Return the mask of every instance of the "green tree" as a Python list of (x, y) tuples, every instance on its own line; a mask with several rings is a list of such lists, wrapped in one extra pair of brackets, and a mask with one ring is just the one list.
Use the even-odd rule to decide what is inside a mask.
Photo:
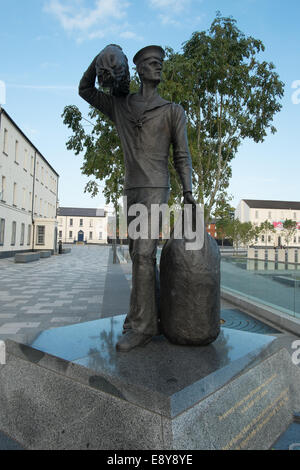
[(280, 80), (273, 64), (265, 61), (260, 61), (258, 57), (265, 49), (261, 41), (244, 35), (237, 27), (235, 19), (222, 17), (219, 13), (208, 31), (193, 33), (192, 37), (184, 44), (183, 54), (175, 53), (172, 49), (168, 49), (168, 55), (164, 68), (164, 80), (161, 85), (162, 95), (167, 99), (180, 103), (185, 109), (188, 122), (188, 135), (194, 170), (193, 179), (195, 198), (201, 203), (205, 204), (206, 221), (210, 219), (210, 214), (220, 192), (228, 187), (231, 174), (230, 163), (235, 156), (243, 139), (248, 138), (256, 142), (263, 142), (269, 129), (274, 134), (276, 130), (272, 123), (273, 115), (282, 108), (278, 100), (283, 96), (284, 85)]
[(297, 222), (294, 221), (290, 219), (286, 219), (283, 223), (284, 238), (287, 245), (289, 245), (289, 243), (292, 237), (294, 237), (295, 234), (297, 229)]

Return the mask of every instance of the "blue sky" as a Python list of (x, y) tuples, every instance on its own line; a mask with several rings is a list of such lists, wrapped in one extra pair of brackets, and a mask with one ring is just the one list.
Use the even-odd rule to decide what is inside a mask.
[(300, 0), (184, 0), (12, 0), (8, 2), (1, 0), (0, 56), (0, 80), (6, 83), (6, 110), (44, 155), (60, 175), (59, 196), (61, 206), (101, 207), (105, 203), (102, 196), (92, 198), (83, 191), (88, 179), (81, 174), (82, 157), (76, 156), (66, 150), (65, 143), (70, 132), (62, 123), (61, 114), (65, 105), (74, 104), (87, 116), (88, 106), (77, 94), (77, 87), (82, 74), (96, 54), (109, 43), (116, 43), (121, 45), (131, 64), (134, 54), (141, 48), (149, 44), (157, 44), (179, 50), (183, 42), (190, 38), (192, 32), (208, 29), (218, 9), (224, 16), (231, 15), (237, 20), (237, 26), (246, 34), (262, 40), (266, 48), (263, 58), (274, 63), (281, 79), (286, 84), (282, 111), (276, 115), (274, 122), (278, 132), (267, 137), (264, 143), (257, 144), (245, 141), (232, 165), (233, 174), (229, 190), (234, 198), (232, 203), (236, 206), (241, 198), (289, 200), (300, 200), (299, 187), (300, 163), (299, 152), (300, 108), (300, 91), (292, 88), (292, 83), (300, 89), (299, 24)]

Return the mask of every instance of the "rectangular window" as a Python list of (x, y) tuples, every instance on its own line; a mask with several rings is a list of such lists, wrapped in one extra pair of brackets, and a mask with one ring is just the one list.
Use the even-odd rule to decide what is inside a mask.
[(27, 149), (25, 149), (24, 154), (24, 165), (23, 167), (25, 171), (27, 171), (28, 159), (28, 153)]
[(99, 240), (102, 240), (102, 232), (99, 232)]
[(40, 198), (39, 213), (41, 216), (42, 214), (42, 198)]
[(39, 162), (37, 162), (36, 165), (36, 175), (35, 175), (37, 180), (38, 180), (39, 174)]
[(19, 147), (19, 143), (16, 139), (15, 144), (15, 162), (18, 163), (18, 157)]
[(269, 234), (268, 238), (268, 242), (271, 242), (271, 236)]
[(34, 213), (36, 216), (37, 212), (37, 195), (35, 195), (34, 206)]
[(268, 214), (268, 218), (271, 219), (272, 215), (271, 211), (269, 211)]
[(59, 238), (62, 238), (62, 231), (60, 229), (59, 234)]
[(21, 231), (20, 244), (21, 246), (24, 245), (25, 231), (25, 225), (23, 222), (21, 225)]
[(298, 213), (294, 212), (294, 220), (297, 220), (297, 214)]
[(3, 245), (4, 244), (5, 228), (5, 219), (2, 219), (1, 217), (0, 222), (0, 245)]
[(83, 226), (83, 219), (80, 219), (80, 226)]
[(40, 245), (44, 245), (45, 243), (45, 226), (38, 225), (37, 228), (37, 244)]
[(4, 129), (4, 136), (3, 147), (3, 151), (7, 156), (8, 154), (8, 133), (7, 129)]
[(58, 220), (58, 225), (61, 226), (62, 226), (63, 222), (62, 224), (62, 220), (60, 217)]
[(34, 167), (34, 158), (35, 157), (31, 156), (31, 164), (30, 171), (31, 175), (33, 175)]
[(13, 205), (16, 206), (17, 204), (17, 183), (14, 183), (13, 188)]
[(1, 195), (0, 199), (4, 202), (6, 201), (6, 180), (5, 176), (2, 176), (1, 189)]
[(13, 221), (12, 224), (12, 228), (11, 241), (11, 245), (15, 245), (16, 241), (16, 221)]
[(94, 220), (90, 219), (90, 227), (93, 227), (93, 221)]
[(89, 239), (92, 240), (93, 236), (93, 232), (89, 232)]
[(259, 216), (259, 211), (255, 211), (255, 218), (258, 218)]
[(73, 219), (71, 218), (69, 222), (69, 225), (72, 226), (73, 226)]
[(297, 241), (295, 236), (294, 239), (294, 243), (298, 242)]
[(23, 195), (22, 200), (23, 198), (22, 205), (22, 209), (24, 209), (25, 211), (26, 207), (26, 188), (24, 188), (22, 189)]
[(73, 232), (71, 231), (69, 231), (69, 238), (73, 238)]
[(264, 235), (262, 235), (261, 240), (263, 243), (265, 239), (264, 236)]
[(31, 227), (32, 227), (29, 223), (28, 227), (27, 238), (27, 245), (30, 245), (31, 241)]

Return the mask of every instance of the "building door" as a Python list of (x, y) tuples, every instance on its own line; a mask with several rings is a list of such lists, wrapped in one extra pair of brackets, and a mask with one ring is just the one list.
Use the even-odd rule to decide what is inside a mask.
[(81, 229), (78, 233), (78, 242), (83, 242), (84, 238), (84, 233)]

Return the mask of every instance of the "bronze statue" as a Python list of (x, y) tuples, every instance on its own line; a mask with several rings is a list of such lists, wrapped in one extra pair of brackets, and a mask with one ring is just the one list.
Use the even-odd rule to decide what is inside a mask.
[[(185, 113), (181, 106), (165, 100), (158, 95), (157, 87), (160, 82), (165, 52), (160, 46), (150, 45), (138, 51), (133, 60), (141, 81), (139, 93), (133, 94), (128, 93), (129, 76), (127, 60), (120, 46), (109, 45), (96, 57), (82, 77), (79, 87), (80, 96), (111, 119), (115, 123), (121, 142), (124, 155), (125, 169), (125, 182), (124, 193), (127, 197), (127, 207), (140, 202), (148, 208), (149, 226), (151, 204), (162, 204), (168, 201), (170, 184), (168, 168), (169, 151), (172, 144), (174, 163), (182, 184), (184, 200), (184, 204), (196, 204), (192, 194), (192, 165), (187, 141)], [(153, 336), (159, 333), (156, 255), (158, 239), (147, 239), (129, 239), (129, 250), (133, 265), (132, 274), (132, 290), (129, 311), (124, 324), (123, 334), (117, 345), (118, 351), (128, 351), (137, 346), (145, 345)], [(111, 87), (111, 93), (107, 94), (95, 87), (96, 75), (100, 84)]]

